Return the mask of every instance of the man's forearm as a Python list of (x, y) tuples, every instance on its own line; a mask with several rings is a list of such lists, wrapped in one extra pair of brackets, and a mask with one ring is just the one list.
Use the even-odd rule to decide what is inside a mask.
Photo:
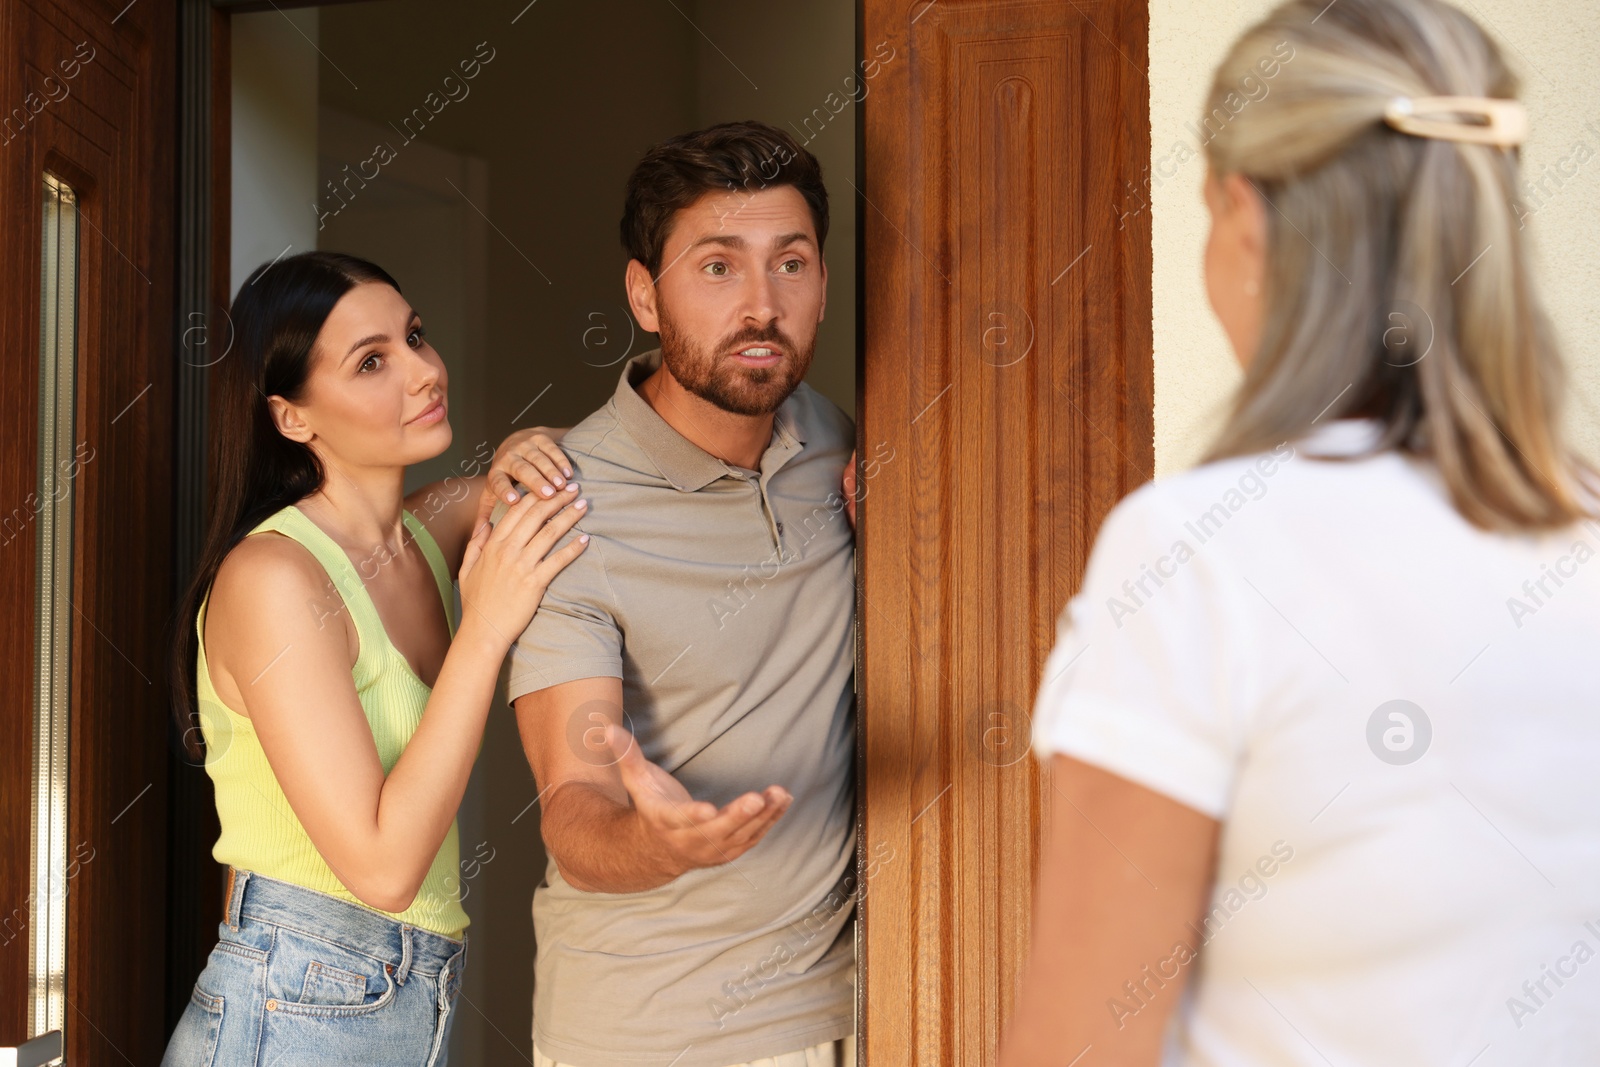
[(672, 869), (657, 843), (647, 835), (632, 805), (620, 801), (589, 782), (575, 781), (557, 786), (543, 803), (541, 830), (548, 852), (555, 858), (562, 877), (575, 888), (589, 892), (612, 893), (638, 892), (667, 884), (683, 872)]

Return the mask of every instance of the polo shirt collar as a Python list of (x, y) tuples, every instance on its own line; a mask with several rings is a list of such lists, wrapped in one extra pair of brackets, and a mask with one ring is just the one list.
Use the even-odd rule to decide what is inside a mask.
[(1370, 450), (1381, 437), (1385, 428), (1381, 420), (1371, 417), (1346, 417), (1333, 420), (1311, 428), (1295, 442), (1298, 450), (1309, 456), (1350, 456)]
[[(618, 421), (655, 464), (667, 481), (680, 491), (696, 491), (736, 470), (687, 439), (663, 419), (634, 388), (661, 366), (661, 350), (657, 348), (630, 358), (624, 365), (614, 397)], [(795, 412), (796, 398), (791, 394), (775, 413), (773, 438), (761, 459), (761, 474), (769, 477), (805, 446), (805, 436)]]

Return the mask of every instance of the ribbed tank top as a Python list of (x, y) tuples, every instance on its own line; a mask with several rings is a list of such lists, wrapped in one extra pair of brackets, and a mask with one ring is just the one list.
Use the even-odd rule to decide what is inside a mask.
[[(204, 645), (204, 620), (209, 591), (198, 612), (197, 704), (206, 750), (206, 770), (214, 783), (221, 833), (212, 853), (216, 861), (299, 885), (370, 909), (341, 883), (317, 850), (280, 789), (250, 721), (220, 701), (210, 679)], [(351, 673), (386, 775), (391, 771), (421, 720), (432, 689), (418, 678), (401, 652), (391, 643), (361, 578), (344, 550), (294, 505), (288, 505), (253, 528), (250, 535), (271, 530), (289, 536), (313, 553), (339, 591), (357, 629), (360, 648)], [(457, 939), (470, 922), (459, 900), (459, 840), (454, 819), (412, 905), (402, 912), (379, 914)], [(403, 520), (425, 555), (437, 581), (452, 639), (455, 632), (452, 582), (440, 549), (420, 521), (407, 511)]]

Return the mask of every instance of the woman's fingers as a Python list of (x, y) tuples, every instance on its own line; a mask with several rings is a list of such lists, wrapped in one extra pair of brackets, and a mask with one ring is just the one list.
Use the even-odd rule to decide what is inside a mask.
[(504, 529), (502, 540), (509, 546), (521, 550), (537, 534), (549, 517), (577, 500), (578, 482), (568, 482), (565, 488), (552, 499), (543, 499), (531, 493), (525, 494), (504, 516), (496, 530), (497, 535)]
[(458, 580), (464, 579), (470, 571), (479, 557), (493, 530), (493, 526), (484, 519), (477, 525), (467, 543), (462, 562), (458, 574)]
[(554, 440), (544, 435), (535, 438), (535, 442), (542, 453), (554, 463), (568, 479), (573, 475), (570, 460)]
[(588, 502), (584, 499), (574, 499), (576, 483), (568, 483), (574, 486), (574, 491), (563, 491), (556, 500), (539, 502), (511, 543), (520, 550), (532, 554), (531, 562), (537, 564), (549, 551), (560, 536), (564, 534), (587, 513)]
[[(517, 500), (516, 483), (520, 483), (539, 496), (550, 499), (572, 478), (571, 463), (552, 437), (540, 431), (517, 431), (503, 442), (492, 463), (486, 480), (485, 499), (513, 503)], [(482, 510), (487, 512), (493, 505), (486, 505)]]
[(568, 479), (564, 477), (558, 463), (542, 451), (530, 450), (508, 458), (507, 464), (515, 478), (538, 495), (547, 499), (552, 497), (567, 484)]
[(557, 550), (546, 555), (538, 567), (538, 574), (547, 585), (551, 579), (575, 559), (586, 547), (590, 539), (589, 534), (582, 534)]
[(509, 503), (515, 503), (517, 494), (513, 481), (508, 471), (501, 466), (497, 465), (490, 470), (487, 479), (485, 492), (487, 496), (497, 500), (503, 500)]
[(572, 502), (571, 506), (546, 519), (542, 526), (529, 537), (528, 546), (541, 558), (545, 557), (568, 531), (588, 514), (588, 500), (580, 499)]
[(540, 499), (532, 494), (523, 494), (507, 510), (494, 525), (489, 541), (496, 543), (504, 543), (512, 537), (513, 533), (530, 511), (540, 503)]

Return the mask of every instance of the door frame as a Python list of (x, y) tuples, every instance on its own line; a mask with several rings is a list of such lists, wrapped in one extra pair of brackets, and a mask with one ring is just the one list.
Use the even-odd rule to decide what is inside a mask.
[[(857, 358), (860, 527), (858, 554), (858, 1062), (874, 1065), (993, 1064), (1025, 953), (1033, 876), (1048, 815), (1041, 768), (1027, 749), (1031, 702), (1061, 609), (1079, 585), (1093, 537), (1108, 510), (1154, 472), (1150, 222), (1148, 212), (1116, 219), (1117, 192), (1141, 179), (1149, 159), (1148, 0), (944, 0), (909, 6), (894, 0), (857, 0), (857, 58), (886, 40), (910, 61), (886, 67), (857, 121), (857, 278)], [(178, 315), (180, 326), (211, 325), (229, 300), (229, 20), (231, 13), (327, 3), (181, 0), (179, 203)], [(203, 772), (174, 763), (171, 885), (168, 1012), (179, 1008), (212, 940), (214, 814)], [(205, 360), (182, 363), (177, 396), (177, 470), (185, 472), (173, 514), (180, 574), (198, 544), (204, 481)], [(1090, 126), (1075, 145), (1061, 141), (1065, 99), (1086, 103)], [(1007, 197), (961, 198), (948, 192), (961, 179), (1011, 183)], [(936, 84), (945, 110), (933, 115), (922, 103)], [(1084, 146), (1105, 150), (1103, 167), (1091, 167)], [(1071, 219), (1040, 205), (1074, 205)], [(1031, 121), (1035, 142), (1014, 139)], [(885, 536), (869, 534), (881, 511)], [(1078, 168), (1056, 164), (1054, 146)], [(1036, 215), (1053, 220), (1037, 238)]]
[[(171, 595), (172, 335), (174, 4), (110, 5), (58, 0), (2, 0), (0, 30), (9, 45), (0, 67), (0, 86), (10, 123), (0, 161), (0, 216), (11, 239), (0, 251), (0, 325), (11, 357), (0, 362), (0, 388), (15, 407), (0, 424), (0, 494), (9, 512), (41, 494), (39, 431), (42, 174), (47, 170), (72, 185), (79, 204), (73, 439), (81, 442), (83, 463), (63, 479), (71, 487), (72, 537), (64, 787), (50, 796), (64, 805), (69, 859), (49, 896), (65, 906), (64, 968), (41, 1024), (64, 1029), (66, 1057), (76, 1065), (157, 1059), (165, 1042), (161, 983), (128, 982), (165, 955), (168, 714), (163, 627)], [(0, 709), (14, 743), (0, 749), (0, 869), (32, 872), (35, 723), (32, 684), (37, 666), (38, 527), (26, 517), (0, 555), (0, 597), (9, 623), (0, 631), (0, 678), (9, 688)], [(21, 878), (13, 880), (8, 949), (0, 952), (0, 1042), (27, 1039), (34, 982), (24, 941), (35, 928), (35, 899)]]
[[(231, 184), (229, 22), (227, 14), (208, 0), (178, 0), (176, 204), (174, 394), (173, 603), (179, 603), (201, 549), (211, 485), (207, 451), (211, 368), (230, 348), (229, 220)], [(210, 854), (220, 832), (212, 785), (200, 762), (189, 761), (175, 732), (168, 756), (169, 795), (164, 1018), (167, 1034), (176, 1026), (215, 940), (224, 889), (223, 872)]]

